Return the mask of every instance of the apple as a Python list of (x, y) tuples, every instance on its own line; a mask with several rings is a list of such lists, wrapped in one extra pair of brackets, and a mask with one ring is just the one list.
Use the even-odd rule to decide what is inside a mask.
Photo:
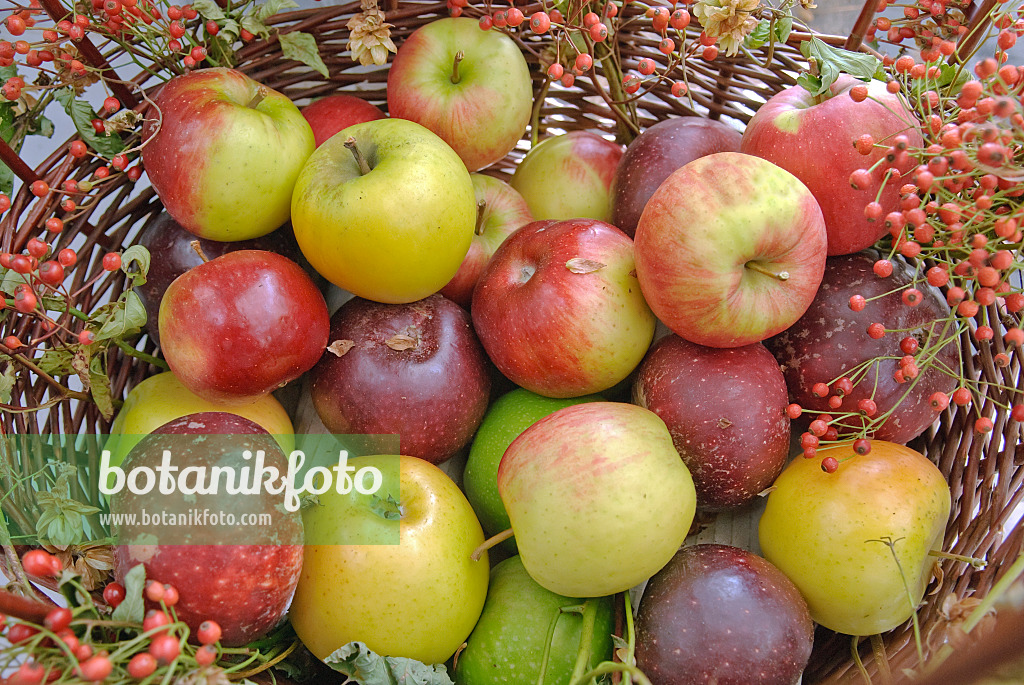
[[(887, 164), (879, 165), (868, 188), (853, 188), (850, 182), (851, 173), (859, 169), (869, 169), (885, 156), (897, 135), (905, 135), (911, 148), (923, 147), (916, 113), (908, 111), (899, 96), (888, 92), (885, 83), (873, 79), (867, 84), (844, 74), (819, 99), (798, 84), (776, 94), (760, 107), (745, 128), (740, 150), (775, 163), (793, 174), (808, 187), (821, 206), (828, 235), (828, 255), (853, 253), (871, 246), (888, 231), (882, 220), (868, 221), (864, 208), (878, 197), (884, 215), (899, 208), (899, 189), (902, 184), (898, 175), (880, 188)], [(869, 155), (862, 155), (855, 143), (863, 135), (871, 135), (878, 144)], [(850, 88), (866, 84), (869, 97), (856, 103), (850, 96)], [(912, 165), (908, 162), (897, 168), (901, 174), (907, 173)]]
[(654, 685), (689, 685), (699, 683), (757, 683), (765, 685), (796, 685), (811, 655), (814, 629), (807, 605), (792, 582), (768, 561), (746, 550), (723, 544), (701, 544), (681, 549), (646, 585), (636, 617), (636, 663)]
[[(912, 616), (923, 597), (935, 561), (928, 552), (941, 549), (951, 503), (949, 487), (938, 468), (924, 456), (906, 446), (874, 439), (869, 454), (857, 455), (850, 442), (819, 450), (815, 458), (795, 458), (777, 479), (759, 523), (759, 540), (763, 555), (793, 581), (807, 601), (813, 620), (829, 629), (851, 635), (872, 635), (894, 629)], [(825, 473), (820, 464), (827, 456), (839, 461), (835, 473)]]
[(141, 438), (161, 426), (185, 415), (206, 412), (227, 412), (249, 419), (271, 433), (285, 454), (289, 454), (295, 446), (294, 429), (288, 414), (279, 401), (272, 395), (264, 396), (252, 403), (243, 405), (218, 403), (201, 398), (186, 388), (174, 374), (168, 371), (150, 376), (129, 391), (110, 428), (110, 436), (104, 448), (111, 450), (111, 465), (118, 466)]
[(157, 258), (152, 260), (145, 284), (135, 288), (147, 311), (147, 333), (159, 344), (158, 314), (163, 295), (170, 283), (187, 270), (202, 263), (203, 259), (192, 246), (192, 242), (199, 242), (201, 252), (208, 258), (215, 258), (232, 251), (254, 249), (276, 252), (294, 260), (300, 257), (290, 226), (284, 226), (264, 236), (250, 240), (226, 242), (202, 239), (187, 231), (164, 211), (147, 225), (138, 238), (138, 244), (144, 246)]
[(629, 237), (610, 224), (590, 219), (575, 219), (558, 222), (540, 221), (523, 226), (506, 239), (486, 265), (474, 292), (471, 310), (473, 325), (488, 355), (502, 373), (519, 386), (548, 397), (571, 397), (601, 392), (624, 380), (640, 362), (654, 335), (655, 319), (642, 295), (634, 273), (633, 246)]
[(529, 151), (517, 167), (510, 183), (525, 198), (534, 218), (559, 220), (584, 217), (608, 222), (612, 221), (612, 185), (618, 165), (623, 155), (623, 147), (589, 131), (573, 131), (543, 140)]
[(803, 314), (814, 297), (824, 269), (826, 237), (821, 210), (813, 196), (791, 173), (759, 158), (732, 151), (703, 156), (672, 173), (653, 195), (640, 218), (635, 238), (636, 272), (644, 295), (658, 319), (683, 339), (710, 347), (738, 347), (758, 342), (787, 328)]
[(303, 108), (301, 112), (313, 131), (316, 148), (340, 131), (354, 124), (385, 118), (386, 114), (376, 106), (354, 95), (339, 93), (320, 98)]
[[(873, 266), (880, 255), (874, 251), (828, 258), (821, 286), (806, 313), (791, 328), (764, 342), (781, 365), (792, 401), (801, 405), (809, 417), (821, 412), (835, 414), (828, 397), (815, 396), (814, 386), (852, 375), (858, 381), (842, 398), (841, 411), (854, 412), (837, 426), (842, 436), (858, 431), (865, 425), (859, 414), (861, 401), (870, 399), (876, 406), (873, 416), (886, 418), (873, 428), (873, 437), (905, 444), (922, 433), (939, 418), (930, 403), (933, 392), (950, 393), (957, 388), (957, 380), (943, 370), (960, 368), (960, 349), (951, 331), (945, 330), (942, 322), (947, 320), (951, 310), (942, 295), (918, 276), (916, 269), (900, 259), (892, 259), (893, 274), (885, 279), (874, 275)], [(917, 354), (920, 374), (910, 382), (897, 382), (894, 376), (905, 353), (901, 346), (908, 337), (917, 345), (934, 349), (926, 355)], [(904, 305), (901, 294), (912, 282), (922, 297), (916, 306)], [(867, 334), (868, 327), (878, 321), (891, 331), (877, 340)], [(850, 298), (858, 294), (868, 301), (861, 311), (850, 310)], [(858, 378), (854, 373), (868, 360), (874, 360)], [(838, 393), (834, 383), (828, 395)]]
[[(371, 465), (382, 472), (382, 487), (373, 496), (353, 492), (340, 496), (335, 488), (319, 496), (319, 504), (302, 511), (307, 541), (299, 583), (290, 610), (291, 623), (303, 644), (321, 660), (349, 642), (360, 641), (380, 655), (412, 658), (427, 664), (441, 663), (450, 658), (469, 635), (481, 614), (488, 587), (489, 567), (486, 552), (475, 562), (470, 555), (483, 541), (483, 533), (469, 503), (454, 482), (437, 467), (423, 460), (410, 457), (367, 456), (350, 459), (349, 465), (360, 469)], [(330, 542), (355, 535), (368, 544), (313, 544), (317, 540)]]
[(694, 479), (698, 506), (709, 511), (740, 507), (753, 501), (781, 472), (789, 453), (790, 421), (786, 413), (788, 394), (784, 378), (773, 356), (760, 343), (734, 348), (707, 348), (670, 334), (656, 342), (639, 368), (633, 387), (633, 402), (656, 413), (667, 425), (677, 449)]
[(159, 114), (146, 117), (143, 126), (142, 160), (151, 183), (168, 213), (187, 230), (209, 240), (233, 241), (255, 238), (277, 229), (289, 219), (291, 197), (298, 174), (315, 147), (312, 130), (295, 105), (286, 96), (259, 83), (240, 72), (216, 66), (176, 76), (163, 85), (153, 99)]
[[(578, 665), (584, 673), (612, 656), (612, 635), (615, 630), (612, 598), (580, 599), (565, 597), (546, 590), (531, 579), (517, 555), (495, 565), (491, 570), (487, 596), (481, 616), (456, 662), (455, 681), (458, 685), (518, 685), (525, 683), (565, 684), (575, 682), (574, 671)], [(562, 608), (584, 605), (584, 614), (559, 612)], [(548, 648), (549, 628), (554, 620), (555, 625)], [(546, 666), (541, 666), (546, 652), (548, 656)], [(543, 667), (545, 677), (539, 679)]]
[(489, 365), (465, 310), (437, 293), (421, 301), (408, 304), (381, 304), (358, 298), (347, 301), (331, 318), (330, 345), (310, 374), (312, 403), (324, 424), (333, 434), (399, 434), (401, 453), (436, 463), (445, 461), (469, 442), (483, 418), (489, 399), (490, 384)]
[(664, 422), (654, 413), (629, 403), (593, 402), (562, 408), (528, 427), (509, 447), (500, 461), (497, 487), (509, 516), (524, 567), (535, 581), (552, 592), (572, 597), (600, 597), (624, 591), (652, 576), (670, 560), (688, 533), (695, 511), (695, 489), (689, 472), (676, 451)]
[[(122, 525), (114, 531), (120, 544), (114, 545), (115, 575), (120, 581), (133, 566), (144, 563), (147, 578), (175, 586), (181, 598), (174, 607), (177, 617), (195, 631), (204, 620), (214, 620), (221, 626), (224, 646), (241, 646), (261, 637), (282, 621), (298, 581), (303, 554), (303, 534), (300, 514), (283, 511), (279, 497), (264, 489), (255, 495), (231, 496), (221, 490), (218, 494), (162, 492), (163, 484), (145, 494), (135, 494), (127, 487), (111, 496), (111, 514), (160, 515), (166, 523)], [(243, 456), (243, 450), (264, 450), (264, 464), (285, 472), (288, 462), (273, 438), (256, 423), (233, 414), (218, 412), (189, 414), (161, 426), (136, 445), (122, 465), (126, 473), (143, 468), (154, 470), (163, 463), (165, 449), (169, 455), (169, 463), (178, 468), (232, 468), (237, 476), (251, 465)], [(272, 522), (253, 525), (242, 522), (243, 517), (271, 517)], [(229, 515), (239, 523), (224, 524)], [(173, 520), (188, 520), (188, 525), (175, 524)], [(245, 544), (229, 544), (234, 540), (245, 540)], [(199, 517), (208, 514), (216, 523)]]
[(628, 145), (617, 166), (612, 185), (612, 209), (611, 222), (631, 237), (635, 235), (637, 224), (647, 202), (664, 180), (673, 172), (694, 159), (717, 152), (739, 151), (742, 134), (724, 122), (694, 116), (683, 116), (662, 120), (647, 128)]
[(335, 285), (358, 296), (385, 303), (404, 303), (419, 300), (440, 290), (456, 274), (472, 243), (477, 210), (472, 180), (462, 161), (445, 142), (419, 124), (401, 119), (382, 119), (350, 126), (344, 136), (335, 136), (315, 150), (297, 179), (292, 202), (292, 221), (296, 239), (303, 253), (315, 270)]
[(438, 19), (416, 30), (403, 41), (394, 58), (388, 73), (387, 88), (388, 109), (392, 117), (414, 121), (433, 131), (452, 147), (470, 171), (480, 170), (504, 158), (523, 136), (529, 122), (533, 104), (532, 84), (528, 65), (519, 47), (512, 38), (500, 31), (483, 31), (476, 20), (464, 17)]
[(243, 250), (229, 253), (193, 268), (176, 279), (166, 290), (159, 312), (159, 324), (164, 356), (172, 372), (194, 393), (215, 402), (245, 404), (269, 393), (305, 373), (318, 361), (327, 344), (330, 319), (324, 298), (309, 276), (294, 262), (278, 254), (259, 250)]
[[(590, 395), (574, 398), (555, 399), (541, 396), (520, 387), (501, 396), (490, 405), (473, 439), (463, 473), (463, 488), (487, 535), (494, 535), (511, 527), (511, 523), (503, 505), (497, 487), (497, 475), (501, 458), (513, 440), (532, 424), (559, 409), (579, 403), (603, 400), (600, 395)], [(514, 546), (514, 540), (509, 540), (509, 547)]]
[(485, 265), (500, 244), (515, 230), (533, 221), (529, 208), (520, 194), (505, 182), (490, 176), (471, 173), (478, 209), (475, 233), (469, 250), (458, 271), (451, 281), (441, 289), (440, 293), (468, 310), (471, 303), (473, 290)]

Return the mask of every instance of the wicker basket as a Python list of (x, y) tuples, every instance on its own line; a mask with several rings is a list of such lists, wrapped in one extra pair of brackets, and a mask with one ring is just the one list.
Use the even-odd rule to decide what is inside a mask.
[[(961, 561), (944, 561), (919, 616), (930, 645), (941, 644), (948, 619), (943, 610), (943, 601), (984, 596), (1024, 547), (1024, 527), (1016, 523), (1007, 533), (1002, 530), (1024, 498), (1024, 446), (1020, 445), (1021, 426), (991, 406), (988, 397), (968, 408), (952, 406), (941, 414), (939, 422), (913, 445), (930, 457), (948, 478), (954, 502), (943, 549), (988, 560), (983, 571)], [(385, 108), (387, 67), (360, 67), (347, 52), (347, 20), (360, 9), (357, 2), (279, 14), (269, 21), (281, 31), (301, 30), (314, 35), (331, 76), (327, 79), (304, 65), (284, 58), (280, 44), (275, 39), (250, 43), (237, 52), (238, 68), (257, 80), (288, 95), (299, 105), (337, 91), (352, 91)], [(786, 45), (774, 46), (770, 61), (767, 47), (757, 52), (768, 67), (744, 58), (720, 57), (711, 63), (692, 59), (688, 64), (689, 97), (672, 97), (667, 83), (656, 88), (636, 105), (636, 120), (641, 128), (673, 115), (698, 115), (743, 124), (768, 97), (793, 83), (807, 65), (796, 46), (811, 34), (798, 25)], [(86, 311), (120, 293), (126, 285), (123, 272), (100, 273), (103, 254), (129, 246), (162, 209), (151, 187), (122, 178), (105, 186), (101, 201), (68, 225), (53, 243), (56, 249), (71, 246), (78, 250), (79, 262), (70, 282), (74, 289), (91, 282), (80, 299), (79, 307)], [(539, 135), (577, 129), (600, 130), (623, 141), (635, 131), (607, 103), (609, 85), (599, 66), (568, 89), (549, 83), (539, 65), (546, 39), (523, 31), (518, 37), (531, 68), (536, 93), (542, 93), (537, 122)], [(87, 180), (101, 163), (73, 164), (63, 143), (34, 171), (15, 158), (4, 157), (25, 183), (0, 225), (0, 251), (21, 251), (31, 237), (46, 238), (42, 222), (58, 210), (55, 196), (36, 199), (26, 187), (38, 177), (55, 187), (67, 179)], [(35, 434), (101, 432), (109, 427), (94, 404), (68, 397), (43, 412), (26, 413), (3, 412), (2, 427), (7, 434)], [(820, 630), (804, 682), (863, 682), (852, 664), (849, 638)], [(998, 331), (993, 345), (981, 348), (966, 334), (960, 341), (967, 376), (1020, 388), (1023, 356), (1019, 348), (1012, 350), (1012, 364), (997, 370), (992, 355), (1004, 351)], [(659, 36), (633, 4), (622, 11), (637, 18), (614, 36), (624, 69), (635, 68), (640, 57), (657, 55)], [(403, 1), (384, 7), (396, 45), (420, 26), (449, 13), (445, 2)], [(115, 398), (122, 398), (129, 389), (159, 369), (114, 348), (106, 359)], [(885, 635), (885, 648), (894, 674), (917, 663), (910, 623)], [(21, 374), (10, 403), (32, 408), (54, 400), (54, 389), (37, 375)], [(44, 331), (21, 316), (0, 321), (0, 339), (13, 334), (30, 343)], [(850, 37), (821, 36), (829, 44), (859, 48), (876, 3), (870, 0)], [(109, 71), (111, 90), (142, 112), (137, 87), (115, 82), (118, 76)], [(507, 176), (529, 146), (527, 140), (489, 172)], [(972, 431), (979, 409), (994, 418), (995, 429), (986, 436)], [(867, 640), (860, 647), (869, 672), (879, 672)], [(155, 344), (145, 334), (136, 342), (136, 350), (154, 354)], [(56, 0), (41, 3), (53, 16), (65, 13)], [(489, 8), (470, 5), (464, 15), (481, 17)], [(992, 309), (990, 320), (1016, 326)], [(100, 65), (100, 50), (82, 52)], [(519, 8), (526, 14), (541, 8), (539, 3)], [(701, 31), (695, 24), (686, 30), (692, 39)], [(996, 2), (985, 2), (978, 7), (979, 14)], [(134, 83), (150, 87), (144, 76)], [(1020, 395), (999, 400), (1020, 402)]]

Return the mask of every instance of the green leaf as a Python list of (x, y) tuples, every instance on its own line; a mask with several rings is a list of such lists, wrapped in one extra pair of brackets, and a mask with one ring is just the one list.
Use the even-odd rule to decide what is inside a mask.
[(0, 192), (9, 195), (13, 192), (13, 185), (14, 175), (11, 169), (6, 164), (0, 163)]
[(137, 293), (131, 289), (124, 293), (109, 317), (95, 334), (94, 340), (97, 341), (114, 338), (123, 338), (134, 334), (140, 331), (147, 321), (147, 316), (145, 308)]
[(298, 8), (300, 5), (294, 0), (268, 0), (262, 4), (257, 12), (257, 16), (262, 22), (285, 9)]
[(97, 356), (91, 359), (89, 367), (90, 390), (92, 398), (104, 418), (109, 421), (113, 417), (114, 411), (110, 380), (102, 364), (102, 357)]
[(13, 360), (7, 358), (5, 367), (0, 377), (0, 403), (6, 404), (10, 402), (13, 390), (16, 380), (16, 369)]
[(43, 136), (47, 138), (52, 137), (54, 130), (54, 126), (51, 120), (40, 114), (38, 118), (33, 122), (31, 127), (27, 132), (30, 134)]
[(771, 36), (770, 29), (771, 23), (770, 19), (760, 19), (754, 31), (747, 35), (744, 41), (744, 45), (750, 49), (757, 49), (768, 43)]
[(324, 661), (333, 669), (347, 676), (361, 685), (454, 685), (443, 664), (427, 665), (412, 659), (397, 657), (382, 657), (371, 650), (362, 642), (350, 642), (326, 657)]
[(233, 19), (227, 19), (221, 28), (217, 35), (223, 38), (229, 45), (234, 43), (240, 37), (240, 27), (237, 21)]
[(193, 0), (191, 3), (192, 7), (206, 20), (212, 20), (218, 23), (226, 19), (226, 16), (214, 0)]
[(320, 56), (316, 42), (313, 36), (305, 32), (294, 31), (287, 33), (278, 33), (278, 38), (281, 44), (284, 57), (298, 61), (314, 69), (325, 77), (330, 76), (327, 68)]
[(0, 282), (0, 292), (13, 297), (16, 291), (17, 287), (28, 282), (27, 277), (12, 270), (7, 270), (4, 274), (3, 278)]
[(780, 43), (786, 43), (788, 40), (793, 28), (794, 19), (788, 15), (776, 20), (775, 27), (775, 33), (776, 41)]
[(829, 89), (826, 87), (822, 88), (822, 79), (819, 77), (808, 73), (800, 75), (797, 79), (797, 84), (813, 95), (819, 95)]
[(386, 520), (400, 520), (402, 516), (401, 504), (389, 494), (386, 500), (375, 494), (372, 497), (371, 510), (376, 514)]
[(35, 496), (42, 513), (36, 524), (36, 532), (39, 539), (63, 550), (72, 545), (81, 542), (84, 536), (84, 517), (99, 511), (98, 508), (79, 502), (67, 496), (61, 496), (53, 492), (41, 491)]
[[(141, 245), (133, 245), (122, 253), (121, 257), (122, 261), (121, 269), (129, 276), (133, 286), (140, 286), (146, 283), (151, 261), (151, 255), (148, 249)], [(131, 268), (133, 263), (137, 265), (136, 269)]]
[(41, 358), (35, 362), (39, 368), (51, 376), (60, 376), (72, 373), (74, 369), (72, 365), (73, 353), (71, 348), (63, 347), (58, 348), (49, 348), (45, 350)]
[(803, 54), (807, 59), (814, 59), (818, 65), (821, 83), (817, 91), (811, 91), (813, 95), (819, 95), (827, 91), (842, 73), (867, 81), (874, 78), (885, 79), (883, 63), (872, 55), (854, 52), (829, 45), (816, 37), (808, 41), (802, 42), (800, 47)]
[(126, 573), (124, 581), (125, 593), (125, 598), (113, 611), (111, 619), (115, 621), (124, 621), (136, 623), (141, 623), (144, 617), (144, 605), (143, 594), (146, 580), (144, 564), (139, 563)]
[(269, 29), (262, 20), (253, 15), (248, 15), (241, 18), (241, 27), (253, 34), (264, 38), (268, 37), (270, 32)]
[(63, 88), (55, 91), (54, 96), (61, 104), (70, 117), (77, 131), (81, 137), (95, 152), (105, 157), (110, 157), (124, 151), (124, 143), (118, 135), (98, 135), (92, 127), (92, 120), (95, 116), (95, 112), (87, 102), (76, 98), (72, 88)]

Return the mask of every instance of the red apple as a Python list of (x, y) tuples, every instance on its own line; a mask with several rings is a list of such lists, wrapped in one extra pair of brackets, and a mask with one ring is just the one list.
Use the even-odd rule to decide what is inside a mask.
[(490, 378), (486, 357), (471, 327), (469, 316), (462, 308), (438, 294), (410, 304), (381, 304), (358, 298), (346, 302), (331, 319), (330, 346), (311, 373), (312, 402), (327, 429), (336, 434), (399, 434), (402, 454), (421, 458), (436, 464), (446, 460), (470, 441), (482, 419), (489, 400)]
[(572, 397), (604, 391), (625, 379), (642, 359), (653, 338), (655, 319), (642, 295), (635, 276), (632, 240), (612, 225), (591, 219), (573, 219), (559, 222), (539, 221), (526, 225), (509, 236), (487, 264), (475, 290), (471, 308), (473, 324), (489, 357), (503, 374), (517, 384), (539, 394), (551, 397)]
[(609, 222), (612, 216), (612, 183), (623, 153), (623, 146), (588, 131), (573, 131), (568, 133), (545, 139), (531, 149), (517, 167), (509, 184), (522, 194), (535, 218), (560, 220), (583, 217)]
[(159, 325), (164, 357), (171, 370), (188, 389), (206, 400), (240, 404), (251, 402), (305, 373), (318, 361), (327, 344), (330, 317), (323, 296), (305, 271), (294, 262), (278, 254), (257, 250), (243, 250), (229, 253), (193, 268), (176, 279), (166, 290), (159, 312)]
[[(884, 83), (872, 80), (868, 85), (868, 98), (856, 103), (850, 96), (850, 88), (864, 83), (850, 76), (843, 76), (833, 84), (820, 103), (802, 86), (793, 86), (780, 92), (760, 107), (745, 129), (740, 151), (764, 158), (791, 172), (808, 187), (823, 209), (828, 238), (828, 255), (853, 253), (873, 245), (887, 230), (882, 220), (869, 221), (865, 216), (865, 207), (876, 199), (886, 164), (880, 165), (869, 187), (853, 188), (850, 181), (851, 174), (858, 169), (868, 169), (885, 156), (897, 135), (905, 135), (911, 148), (923, 146), (915, 115), (906, 110), (898, 96), (888, 93)], [(898, 209), (900, 181), (898, 176), (888, 181), (879, 198), (883, 215)], [(867, 156), (858, 151), (856, 142), (863, 135), (870, 135), (878, 145)], [(900, 173), (907, 173), (909, 162), (899, 167)]]
[(469, 250), (458, 271), (451, 281), (441, 290), (441, 294), (467, 309), (470, 305), (474, 288), (484, 267), (497, 248), (512, 232), (533, 220), (530, 210), (522, 196), (505, 182), (484, 174), (471, 174), (477, 201), (478, 211), (475, 233)]
[(529, 122), (533, 101), (532, 86), (528, 65), (518, 45), (506, 34), (497, 30), (482, 31), (475, 19), (463, 17), (439, 19), (419, 28), (404, 40), (394, 58), (388, 74), (387, 93), (389, 112), (392, 117), (412, 120), (431, 130), (451, 146), (472, 173), (504, 158), (522, 138)]
[[(898, 258), (893, 260), (893, 274), (885, 279), (874, 275), (873, 266), (879, 255), (873, 251), (829, 258), (818, 293), (805, 314), (786, 331), (764, 342), (782, 366), (791, 398), (813, 417), (819, 412), (836, 413), (828, 398), (838, 391), (835, 383), (824, 398), (816, 395), (813, 386), (851, 375), (867, 361), (877, 359), (843, 396), (840, 410), (854, 415), (843, 421), (851, 430), (840, 430), (841, 435), (855, 431), (864, 425), (858, 417), (860, 401), (870, 399), (876, 406), (873, 417), (889, 415), (874, 432), (874, 438), (904, 444), (926, 430), (938, 417), (929, 400), (934, 392), (950, 393), (957, 388), (957, 380), (944, 369), (960, 369), (959, 347), (951, 330), (943, 330), (943, 322), (949, 320), (950, 308), (938, 290), (921, 281), (914, 268)], [(905, 354), (903, 340), (911, 338), (915, 347), (924, 347), (929, 338), (934, 351), (925, 356), (918, 354), (919, 376), (905, 383), (893, 379)], [(915, 307), (903, 304), (901, 294), (915, 280), (922, 299)], [(868, 335), (867, 328), (876, 321), (891, 331), (877, 340)], [(850, 297), (860, 295), (868, 301), (861, 311), (850, 310)]]
[(691, 685), (714, 683), (725, 685), (795, 685), (811, 656), (814, 628), (807, 605), (796, 586), (780, 570), (761, 557), (740, 548), (718, 544), (702, 544), (684, 548), (649, 581), (640, 602), (636, 623), (636, 663), (655, 685)]
[(650, 199), (641, 217), (635, 238), (636, 272), (644, 295), (657, 317), (683, 339), (710, 347), (738, 347), (760, 341), (785, 329), (801, 316), (813, 298), (824, 270), (826, 237), (822, 212), (811, 193), (792, 174), (767, 161), (741, 153), (723, 152), (699, 158), (672, 173)]
[(640, 217), (647, 202), (661, 184), (672, 172), (699, 157), (718, 152), (739, 151), (741, 133), (723, 122), (695, 116), (688, 116), (662, 120), (648, 128), (629, 144), (618, 165), (612, 185), (612, 223), (633, 237)]
[(150, 222), (140, 235), (137, 241), (154, 255), (145, 283), (135, 289), (147, 310), (147, 331), (159, 345), (158, 317), (160, 304), (167, 287), (180, 275), (191, 268), (202, 264), (203, 260), (192, 246), (193, 241), (199, 242), (200, 249), (206, 257), (213, 259), (229, 252), (246, 249), (265, 250), (278, 253), (295, 260), (301, 257), (290, 226), (286, 225), (266, 235), (252, 240), (224, 242), (199, 238), (184, 229), (165, 212)]
[(354, 124), (385, 118), (386, 114), (376, 106), (356, 96), (347, 94), (335, 94), (318, 99), (300, 110), (312, 129), (317, 147), (338, 132)]
[[(156, 487), (146, 494), (136, 494), (125, 488), (111, 497), (111, 513), (161, 515), (161, 524), (121, 526), (117, 532), (119, 540), (131, 543), (141, 534), (149, 543), (115, 545), (115, 576), (121, 579), (135, 565), (144, 563), (147, 578), (175, 586), (181, 598), (174, 608), (179, 618), (195, 631), (204, 620), (217, 621), (223, 632), (222, 643), (226, 646), (240, 646), (264, 635), (283, 619), (299, 579), (303, 555), (303, 533), (300, 513), (287, 513), (280, 505), (282, 496), (269, 494), (266, 489), (255, 495), (227, 495), (223, 476), (220, 480), (220, 494), (185, 494), (176, 488), (173, 494), (164, 494)], [(135, 447), (121, 466), (127, 475), (134, 469), (159, 469), (165, 449), (170, 452), (169, 463), (180, 470), (189, 467), (203, 468), (228, 467), (238, 476), (253, 465), (243, 457), (243, 450), (264, 450), (264, 464), (284, 472), (288, 462), (272, 437), (256, 423), (230, 413), (210, 412), (183, 416), (158, 428)], [(241, 517), (270, 517), (272, 522), (245, 526)], [(175, 526), (169, 517), (180, 517), (192, 522)], [(245, 545), (228, 544), (233, 540), (245, 540)], [(238, 523), (225, 525), (228, 516)]]
[(788, 397), (785, 381), (773, 356), (759, 343), (736, 348), (721, 349), (704, 347), (670, 334), (656, 342), (639, 368), (633, 388), (634, 403), (651, 410), (667, 424), (677, 450), (693, 476), (699, 507), (710, 510), (739, 507), (750, 502), (774, 481), (783, 468), (789, 453), (790, 422), (786, 412)]
[(232, 69), (218, 67), (203, 69), (176, 76), (162, 86), (153, 100), (160, 115), (154, 111), (144, 121), (142, 159), (151, 184), (170, 215), (191, 233), (213, 240), (234, 241), (259, 237), (274, 230), (289, 220), (292, 191), (301, 168), (316, 146), (311, 128), (288, 97)]

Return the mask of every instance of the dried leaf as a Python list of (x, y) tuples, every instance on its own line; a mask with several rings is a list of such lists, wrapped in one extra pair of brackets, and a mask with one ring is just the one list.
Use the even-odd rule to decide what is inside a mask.
[(607, 266), (600, 262), (580, 257), (570, 259), (566, 263), (567, 269), (573, 273), (580, 274), (585, 274), (595, 272)]
[(384, 342), (390, 349), (397, 351), (402, 351), (414, 348), (418, 345), (418, 340), (411, 336), (404, 334), (396, 334)]
[(731, 421), (724, 417), (720, 417), (717, 424), (720, 429), (725, 429), (733, 425)]
[(342, 357), (350, 350), (354, 347), (355, 343), (353, 340), (343, 339), (339, 339), (327, 346), (327, 350), (338, 357)]
[(365, 66), (372, 65), (382, 65), (386, 63), (389, 52), (397, 52), (397, 48), (390, 37), (392, 25), (386, 22), (384, 13), (378, 9), (376, 0), (364, 0), (361, 4), (363, 11), (353, 16), (346, 24), (350, 32), (348, 47), (352, 55), (352, 59)]

